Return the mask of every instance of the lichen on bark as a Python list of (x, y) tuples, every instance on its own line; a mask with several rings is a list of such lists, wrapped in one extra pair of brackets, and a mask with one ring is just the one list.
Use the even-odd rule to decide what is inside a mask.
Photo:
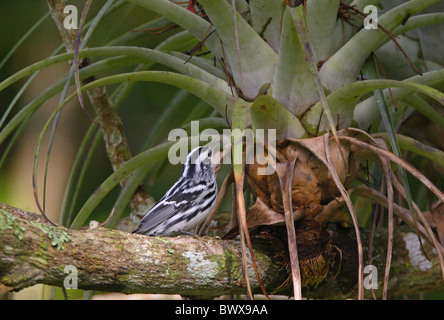
[(14, 235), (16, 235), (19, 240), (22, 240), (25, 229), (25, 228), (21, 226), (17, 223), (16, 219), (13, 215), (6, 211), (2, 209), (0, 209), (0, 230), (4, 230), (9, 229), (13, 231)]

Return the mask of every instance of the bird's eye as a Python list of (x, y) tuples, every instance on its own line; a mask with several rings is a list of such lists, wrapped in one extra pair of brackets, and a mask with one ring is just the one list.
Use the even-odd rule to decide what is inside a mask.
[(212, 152), (213, 151), (209, 150), (208, 155), (208, 157), (211, 157), (212, 156)]

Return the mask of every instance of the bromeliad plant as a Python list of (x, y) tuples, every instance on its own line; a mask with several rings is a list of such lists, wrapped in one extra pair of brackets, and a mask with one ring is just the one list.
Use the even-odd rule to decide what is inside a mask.
[[(439, 0), (411, 0), (394, 7), (391, 1), (310, 0), (305, 2), (284, 0), (191, 0), (185, 4), (166, 0), (141, 0), (115, 1), (109, 0), (93, 21), (83, 26), (88, 30), (83, 38), (70, 39), (76, 50), (53, 56), (27, 67), (0, 83), (0, 90), (53, 64), (74, 60), (73, 79), (68, 75), (43, 92), (5, 123), (6, 115), (1, 120), (0, 144), (12, 134), (17, 137), (32, 115), (46, 100), (65, 89), (60, 104), (49, 119), (39, 138), (39, 145), (45, 133), (67, 102), (87, 92), (94, 106), (97, 118), (85, 136), (68, 185), (62, 212), (61, 223), (72, 228), (80, 228), (87, 222), (94, 209), (119, 182), (123, 188), (114, 206), (114, 213), (106, 225), (115, 226), (129, 202), (133, 212), (146, 210), (147, 196), (138, 189), (148, 173), (160, 167), (156, 163), (164, 160), (170, 143), (155, 145), (157, 130), (170, 119), (188, 92), (204, 101), (195, 110), (208, 104), (215, 110), (210, 117), (200, 117), (200, 129), (229, 127), (242, 131), (247, 128), (276, 130), (277, 147), (266, 146), (268, 163), (256, 160), (254, 164), (235, 163), (233, 167), (237, 221), (227, 237), (240, 235), (244, 256), (244, 271), (247, 275), (247, 249), (252, 254), (250, 232), (258, 226), (286, 224), (294, 298), (301, 298), (301, 287), (319, 284), (327, 275), (334, 251), (327, 229), (329, 224), (351, 220), (355, 228), (359, 259), (358, 282), (358, 298), (363, 299), (363, 249), (359, 229), (359, 218), (364, 214), (356, 211), (350, 194), (368, 198), (387, 208), (387, 227), (389, 231), (383, 298), (387, 297), (395, 214), (435, 247), (444, 274), (443, 246), (411, 195), (407, 172), (415, 177), (442, 202), (444, 195), (426, 176), (402, 158), (408, 152), (415, 153), (444, 168), (444, 154), (396, 131), (413, 111), (421, 114), (442, 130), (444, 126), (443, 110), (444, 94), (439, 89), (444, 82), (444, 68), (417, 56), (411, 57), (403, 50), (404, 34), (420, 27), (444, 22), (444, 13), (419, 14)], [(125, 147), (126, 139), (121, 127), (108, 117), (119, 120), (114, 110), (127, 95), (136, 81), (155, 81), (182, 88), (160, 117), (142, 151), (133, 157)], [(137, 29), (157, 30), (178, 25), (177, 31), (153, 49), (120, 45), (139, 35), (129, 31), (100, 47), (84, 49), (87, 40), (102, 17), (124, 6), (140, 6), (162, 15)], [(83, 177), (86, 166), (80, 161), (92, 139), (96, 146), (103, 135), (115, 171), (85, 203), (78, 212), (74, 212), (77, 194), (76, 178)], [(363, 28), (365, 5), (380, 3), (387, 10), (379, 16), (376, 29)], [(378, 75), (401, 53), (404, 62), (398, 70), (391, 70), (390, 79)], [(95, 78), (90, 76), (137, 64), (133, 72)], [(254, 198), (254, 204), (247, 209), (244, 196), (245, 183)], [(367, 182), (360, 172), (364, 163), (371, 170), (373, 179)], [(108, 99), (106, 92), (97, 90), (110, 84), (120, 84)], [(274, 174), (260, 176), (257, 172), (270, 164), (276, 169)], [(150, 69), (156, 62), (175, 71), (154, 71)], [(395, 190), (405, 201), (407, 210), (395, 202)], [(240, 139), (233, 142), (233, 150), (243, 150), (244, 145)], [(78, 91), (68, 96), (66, 89), (75, 82)], [(80, 26), (81, 32), (90, 1), (87, 1)], [(249, 297), (253, 296), (246, 276)], [(399, 104), (394, 114), (393, 104)], [(97, 60), (85, 62), (85, 58)], [(83, 68), (77, 69), (83, 60)]]

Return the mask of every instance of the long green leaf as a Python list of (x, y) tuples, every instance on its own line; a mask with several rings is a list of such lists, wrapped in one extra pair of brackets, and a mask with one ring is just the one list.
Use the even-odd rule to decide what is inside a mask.
[(205, 40), (205, 46), (209, 48), (216, 56), (223, 57), (219, 36), (216, 34), (211, 33), (211, 26), (209, 22), (179, 5), (167, 0), (126, 0), (128, 1), (144, 7), (161, 15), (173, 22), (179, 25), (188, 31), (201, 41)]
[(150, 149), (139, 154), (130, 159), (104, 181), (96, 190), (85, 203), (76, 216), (70, 227), (72, 229), (79, 229), (84, 225), (95, 208), (104, 198), (120, 181), (124, 179), (140, 167), (149, 163), (153, 164), (158, 161), (168, 153), (168, 149), (174, 142), (168, 142)]
[[(354, 113), (354, 120), (358, 123), (359, 127), (365, 130), (369, 128), (372, 123), (379, 117), (379, 111), (373, 96), (357, 104)], [(425, 73), (421, 76), (415, 76), (404, 80), (403, 82), (415, 83), (428, 86), (433, 88), (434, 87), (444, 83), (444, 69), (433, 71)], [(398, 101), (403, 99), (416, 90), (414, 89), (400, 87), (398, 88), (392, 89), (390, 94), (389, 90), (384, 88), (384, 94), (385, 100), (390, 107), (392, 104), (392, 97), (393, 95), (393, 100)], [(426, 116), (431, 113), (424, 113)], [(435, 121), (432, 117), (431, 121)], [(390, 88), (390, 85), (386, 86)]]
[[(385, 101), (382, 89), (377, 89), (373, 91), (381, 116), (383, 124), (388, 135), (391, 148), (394, 154), (400, 158), (402, 158), (402, 156), (393, 124), (388, 107)], [(392, 182), (391, 176), (391, 171), (385, 172), (385, 173), (387, 181), (389, 208), (388, 221), (389, 235), (389, 239), (387, 251), (386, 273), (384, 283), (383, 299), (386, 299), (388, 279), (391, 263), (391, 255), (393, 244), (393, 186), (388, 184)], [(397, 168), (401, 176), (401, 180), (405, 191), (406, 198), (411, 214), (414, 218), (415, 224), (416, 226), (416, 213), (413, 206), (413, 200), (407, 175), (405, 170), (402, 166)], [(373, 79), (379, 79), (380, 77), (377, 68), (375, 55), (374, 54), (365, 62), (365, 68), (368, 78)], [(421, 241), (419, 237), (419, 232), (417, 231), (419, 241)]]
[(415, 110), (419, 112), (425, 116), (444, 130), (444, 117), (441, 113), (437, 111), (427, 102), (416, 94), (412, 94), (403, 98), (402, 101), (406, 103), (408, 106), (412, 106)]
[(249, 0), (252, 24), (253, 29), (276, 51), (279, 52), (279, 47), (283, 12), (285, 8), (282, 0), (270, 0), (266, 1), (260, 0)]
[[(353, 82), (356, 78), (364, 62), (371, 53), (380, 46), (381, 42), (386, 38), (386, 33), (381, 28), (375, 29), (364, 29), (360, 31), (349, 41), (328, 60), (321, 66), (320, 74), (322, 82), (326, 88), (333, 91), (343, 86)], [(379, 17), (378, 23), (386, 30), (390, 32), (402, 23), (406, 16), (413, 15), (430, 6), (440, 1), (438, 0), (410, 0), (396, 7)]]
[(243, 95), (249, 99), (254, 99), (258, 94), (261, 87), (267, 83), (271, 83), (277, 60), (277, 54), (236, 11), (234, 20), (232, 9), (227, 1), (202, 0), (198, 2), (202, 4), (211, 21), (215, 27), (222, 41), (225, 55), (234, 78), (236, 85), (241, 91)]
[(423, 27), (431, 25), (440, 24), (444, 23), (444, 12), (439, 12), (437, 13), (431, 13), (423, 14), (409, 18), (405, 24), (399, 26), (393, 30), (393, 35), (398, 35), (403, 34), (409, 31)]
[[(92, 88), (128, 81), (155, 81), (177, 86), (187, 90), (195, 94), (213, 106), (219, 113), (224, 114), (227, 108), (230, 113), (235, 102), (231, 96), (203, 82), (184, 75), (160, 71), (142, 71), (140, 72), (136, 72), (116, 75), (103, 78), (92, 82), (82, 87), (81, 91), (86, 91)], [(50, 117), (40, 133), (37, 143), (35, 155), (38, 155), (42, 140), (51, 122), (67, 103), (75, 97), (77, 93), (73, 93), (60, 104)], [(34, 162), (34, 177), (37, 173), (38, 163), (37, 157)], [(242, 103), (243, 99), (236, 99), (237, 103)], [(38, 197), (37, 192), (35, 197)]]
[[(210, 84), (205, 83), (203, 87), (214, 89), (221, 88), (226, 92), (232, 92), (226, 82), (206, 72), (191, 64), (184, 64), (182, 60), (163, 52), (141, 48), (133, 47), (101, 47), (103, 48), (86, 49), (79, 52), (80, 57), (89, 56), (96, 56), (121, 55), (126, 53), (128, 56), (127, 64), (133, 64), (135, 60), (142, 61), (146, 59), (153, 60), (162, 63), (167, 63), (171, 67), (175, 68), (198, 79), (201, 78)], [(73, 53), (67, 53), (43, 60), (23, 69), (0, 83), (0, 91), (24, 77), (51, 65), (72, 59)], [(16, 116), (14, 121), (10, 121), (0, 134), (0, 143), (19, 123), (23, 119), (28, 115), (29, 109), (35, 110), (43, 101), (39, 100), (39, 103), (34, 104), (32, 108), (24, 108), (19, 112), (20, 116)], [(108, 60), (107, 63), (110, 63), (109, 67), (113, 67), (112, 62), (116, 61), (116, 68), (121, 66), (125, 62), (123, 57), (114, 59)], [(208, 99), (215, 101), (221, 96), (220, 93), (212, 98), (207, 95)], [(218, 112), (225, 113), (225, 107), (219, 107)], [(222, 100), (233, 100), (227, 96)], [(232, 102), (226, 104), (231, 107)], [(56, 90), (53, 85), (50, 89)], [(46, 94), (40, 97), (46, 97)]]
[(252, 126), (253, 130), (260, 129), (267, 130), (271, 129), (276, 131), (276, 139), (279, 140), (283, 138), (303, 138), (308, 136), (300, 122), (300, 120), (290, 112), (281, 104), (276, 100), (269, 96), (264, 95), (257, 98), (253, 103), (250, 111)]
[[(137, 47), (130, 47), (120, 46), (118, 47), (103, 47), (88, 49), (86, 49), (79, 51), (79, 57), (115, 56), (124, 55), (128, 57), (140, 59), (142, 61), (144, 60), (155, 61), (170, 67), (178, 71), (196, 78), (201, 79), (218, 88), (222, 89), (227, 92), (232, 93), (226, 81), (222, 80), (199, 68), (191, 64), (184, 64), (183, 60), (161, 51)], [(1, 82), (0, 85), (0, 91), (19, 80), (37, 71), (49, 66), (73, 59), (73, 53), (66, 53), (57, 56), (48, 58), (25, 68)]]
[(243, 100), (239, 98), (234, 98), (230, 95), (222, 90), (215, 87), (203, 81), (187, 75), (184, 75), (172, 72), (160, 71), (141, 71), (139, 72), (134, 72), (114, 75), (102, 78), (88, 84), (81, 88), (83, 90), (87, 90), (92, 87), (101, 86), (129, 81), (151, 81), (163, 83), (175, 86), (186, 90), (192, 93), (208, 103), (217, 111), (222, 115), (224, 115), (228, 107), (228, 111), (230, 113), (236, 100)]
[(337, 32), (336, 26), (341, 23), (337, 20), (338, 15), (338, 11), (340, 0), (331, 0), (327, 1), (323, 0), (312, 0), (307, 2), (307, 16), (306, 18), (307, 28), (309, 32), (310, 42), (316, 62), (328, 60), (327, 59), (335, 52), (338, 41), (342, 41), (342, 32)]
[(305, 50), (305, 56), (310, 69), (312, 74), (312, 77), (315, 81), (318, 94), (319, 98), (319, 102), (317, 104), (322, 106), (322, 110), (323, 114), (327, 120), (330, 131), (337, 140), (336, 131), (336, 127), (328, 101), (325, 95), (324, 89), (321, 83), (321, 80), (313, 54), (309, 40), (308, 30), (306, 28), (303, 8), (304, 7), (300, 6), (295, 8), (289, 8), (293, 19), (294, 25), (299, 37), (300, 37), (300, 41), (303, 46)]
[[(444, 168), (444, 152), (440, 150), (430, 146), (422, 143), (410, 137), (400, 134), (396, 134), (397, 139), (399, 146), (403, 150), (405, 150), (416, 154), (432, 161), (440, 166)], [(371, 135), (375, 137), (380, 137), (384, 139), (389, 143), (389, 138), (387, 133), (381, 132), (383, 133), (376, 133)]]
[[(4, 127), (0, 132), (0, 145), (7, 138), (12, 131), (30, 116), (36, 112), (40, 106), (63, 89), (65, 82), (65, 78), (63, 78), (45, 90), (19, 111)], [(80, 75), (81, 79), (116, 68), (135, 64), (141, 60), (136, 60), (125, 57), (113, 57), (90, 65), (80, 70)], [(73, 84), (74, 80), (70, 83)]]
[[(401, 88), (409, 92), (419, 92), (424, 94), (444, 105), (444, 93), (426, 85), (409, 81), (402, 81), (381, 79), (379, 80), (368, 80), (356, 82), (343, 87), (329, 95), (327, 98), (328, 103), (331, 109), (332, 115), (335, 120), (335, 125), (340, 128), (344, 128), (349, 127), (352, 123), (354, 112), (356, 120), (356, 111), (355, 107), (360, 98), (365, 94), (373, 91), (377, 89), (394, 88)], [(319, 101), (305, 114), (301, 121), (304, 126), (309, 132), (313, 134), (325, 132), (330, 128), (326, 118), (322, 114), (322, 107)]]
[(313, 76), (313, 73), (306, 58), (306, 49), (301, 34), (296, 29), (291, 12), (295, 10), (301, 11), (302, 7), (294, 8), (287, 7), (284, 13), (283, 20), (278, 62), (274, 75), (272, 85), (272, 96), (277, 100), (296, 116), (299, 116), (305, 112), (310, 105), (319, 100), (316, 81)]

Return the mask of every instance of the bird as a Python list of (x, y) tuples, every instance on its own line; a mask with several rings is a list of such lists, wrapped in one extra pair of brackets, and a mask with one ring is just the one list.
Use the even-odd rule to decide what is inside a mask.
[(187, 156), (179, 179), (165, 194), (144, 216), (137, 227), (132, 233), (141, 234), (152, 236), (173, 236), (181, 234), (188, 234), (193, 235), (193, 230), (203, 222), (206, 218), (215, 204), (217, 196), (217, 186), (212, 157), (212, 148), (204, 146), (192, 149)]

